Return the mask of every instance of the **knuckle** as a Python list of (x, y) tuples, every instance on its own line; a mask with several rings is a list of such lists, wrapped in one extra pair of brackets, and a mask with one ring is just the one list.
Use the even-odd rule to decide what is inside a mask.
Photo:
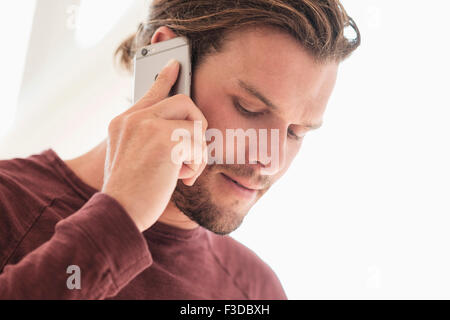
[(159, 130), (159, 125), (160, 121), (157, 119), (146, 119), (146, 121), (142, 123), (142, 127), (146, 130), (150, 132), (155, 135), (157, 133), (161, 130)]
[(122, 116), (115, 116), (110, 122), (108, 126), (108, 132), (112, 133), (113, 132), (117, 131), (120, 127), (122, 123)]
[(169, 79), (166, 73), (164, 71), (159, 73), (158, 74), (156, 80), (156, 82), (161, 82), (161, 81), (163, 82), (168, 80)]
[(152, 119), (141, 119), (143, 118), (136, 116), (132, 116), (134, 117), (130, 117), (128, 125), (130, 129), (137, 129), (135, 130), (143, 129), (144, 131), (147, 130), (152, 130), (155, 126), (155, 121)]
[(164, 73), (160, 73), (157, 78), (155, 82), (154, 83), (153, 88), (157, 88), (157, 90), (162, 87), (168, 86), (171, 81), (169, 77), (165, 74)]
[(155, 92), (156, 88), (154, 87), (152, 87), (145, 95), (145, 96), (141, 98), (140, 102), (145, 106), (143, 107), (148, 107), (151, 101), (152, 101), (156, 98), (156, 94)]
[(132, 113), (132, 114), (127, 115), (124, 120), (124, 124), (127, 128), (136, 126), (138, 122), (138, 120), (136, 116)]
[(122, 127), (122, 131), (126, 134), (130, 134), (133, 132), (137, 131), (142, 127), (143, 127), (146, 121), (139, 116), (141, 115), (132, 114), (128, 114), (123, 121)]
[(171, 97), (175, 102), (185, 105), (187, 104), (189, 100), (191, 100), (188, 96), (184, 94), (179, 93)]
[[(148, 113), (149, 118), (156, 119), (162, 118), (164, 113), (163, 112), (164, 108), (153, 108), (149, 114)], [(159, 106), (163, 106), (160, 102)]]

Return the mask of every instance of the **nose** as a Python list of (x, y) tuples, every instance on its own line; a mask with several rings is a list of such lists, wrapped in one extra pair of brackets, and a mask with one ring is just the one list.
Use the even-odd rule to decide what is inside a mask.
[(258, 139), (257, 153), (249, 153), (249, 158), (250, 163), (257, 163), (260, 167), (260, 173), (264, 175), (274, 175), (281, 171), (286, 160), (287, 136), (284, 132), (287, 132), (287, 127), (280, 125), (276, 127), (259, 129), (257, 141)]

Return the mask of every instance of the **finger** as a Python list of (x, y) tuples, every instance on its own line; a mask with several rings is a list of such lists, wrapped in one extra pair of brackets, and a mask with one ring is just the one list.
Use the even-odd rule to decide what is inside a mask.
[(182, 182), (187, 186), (193, 186), (194, 182), (195, 184), (195, 179), (193, 178), (188, 178), (186, 179), (182, 179)]
[(179, 94), (163, 100), (157, 103), (150, 108), (146, 108), (138, 111), (132, 115), (142, 119), (146, 118), (150, 118), (156, 116), (168, 120), (181, 120), (202, 121), (202, 130), (206, 131), (208, 124), (206, 119), (204, 115), (191, 98), (183, 94)]
[(178, 177), (178, 179), (182, 179), (183, 181), (191, 178), (195, 173), (191, 168), (186, 165), (183, 165), (180, 169)]
[(180, 66), (179, 62), (172, 58), (163, 68), (158, 75), (156, 80), (146, 94), (124, 113), (125, 114), (131, 113), (142, 109), (150, 107), (166, 98), (169, 94), (178, 77)]
[[(192, 178), (195, 180), (201, 173), (205, 167), (207, 162), (207, 147), (205, 134), (197, 124), (197, 128), (193, 121), (185, 120), (172, 120), (167, 122), (170, 126), (171, 133), (170, 136), (171, 141), (174, 142), (171, 153), (171, 160), (175, 164), (187, 168), (182, 170), (183, 175), (179, 175), (179, 179)], [(190, 170), (186, 171), (188, 167)]]
[(205, 134), (198, 125), (195, 125), (193, 121), (185, 120), (173, 120), (171, 121), (167, 121), (172, 148), (171, 153), (171, 161), (175, 164), (179, 165), (183, 164), (189, 166), (195, 173), (201, 167), (204, 161), (204, 150), (206, 147), (206, 141)]
[[(196, 182), (198, 178), (203, 172), (206, 167), (208, 158), (207, 147), (206, 140), (202, 140), (202, 152), (200, 156), (200, 161), (198, 165), (195, 165), (195, 167), (190, 167), (195, 171), (194, 173), (190, 178), (184, 179), (183, 178), (183, 183), (186, 185), (191, 186)], [(194, 159), (197, 160), (198, 162), (198, 159)]]
[(197, 170), (195, 176), (185, 179), (182, 180), (184, 184), (188, 186), (192, 186), (197, 180), (198, 178), (203, 172), (206, 167), (207, 163), (207, 150), (205, 147), (203, 158), (204, 160), (200, 166)]

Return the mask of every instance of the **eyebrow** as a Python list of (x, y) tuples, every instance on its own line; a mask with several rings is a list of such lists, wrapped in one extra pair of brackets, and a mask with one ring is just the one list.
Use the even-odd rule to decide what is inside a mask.
[[(259, 91), (252, 85), (240, 79), (238, 81), (239, 86), (249, 93), (264, 103), (269, 108), (274, 110), (278, 110), (279, 108), (272, 102)], [(315, 130), (320, 128), (323, 124), (323, 122), (321, 122), (316, 124), (312, 123), (307, 123), (300, 125), (307, 128), (311, 130)]]

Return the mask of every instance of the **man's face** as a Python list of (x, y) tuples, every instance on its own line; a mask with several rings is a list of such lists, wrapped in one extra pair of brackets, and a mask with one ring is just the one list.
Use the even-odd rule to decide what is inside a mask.
[[(335, 83), (338, 67), (338, 63), (316, 64), (296, 40), (287, 34), (272, 28), (253, 28), (231, 34), (230, 41), (225, 42), (222, 52), (209, 57), (197, 68), (192, 80), (192, 99), (204, 114), (208, 122), (208, 129), (215, 128), (223, 133), (223, 164), (209, 164), (191, 188), (179, 181), (172, 198), (177, 207), (186, 215), (200, 225), (218, 234), (228, 234), (238, 227), (251, 207), (286, 171), (301, 147), (303, 137), (310, 129), (307, 125), (320, 125), (329, 98)], [(267, 162), (263, 162), (258, 151), (256, 158), (249, 153), (249, 139), (245, 145), (245, 164), (227, 164), (225, 158), (230, 149), (227, 145), (226, 129), (254, 129), (257, 133), (261, 129), (267, 129), (267, 147), (268, 155), (278, 155), (278, 166), (272, 166)], [(278, 148), (272, 148), (270, 129), (278, 129)], [(274, 105), (269, 106), (255, 95), (252, 90), (258, 92)], [(239, 181), (241, 185), (235, 183), (231, 179)], [(234, 153), (238, 152), (234, 145)]]

